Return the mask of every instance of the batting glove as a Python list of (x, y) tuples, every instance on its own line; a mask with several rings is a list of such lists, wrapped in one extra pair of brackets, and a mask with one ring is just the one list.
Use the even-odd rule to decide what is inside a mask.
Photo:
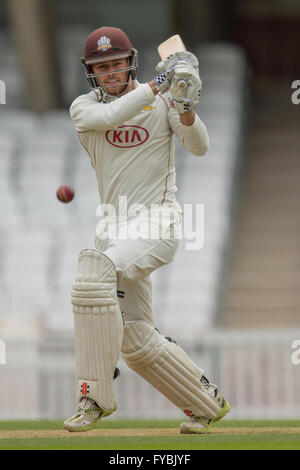
[(166, 90), (170, 88), (170, 83), (165, 73), (161, 73), (156, 76), (153, 79), (154, 82), (158, 92), (162, 93), (166, 91)]
[(159, 73), (165, 73), (169, 81), (171, 81), (174, 75), (175, 68), (179, 62), (179, 61), (184, 62), (188, 64), (198, 71), (199, 69), (199, 64), (198, 60), (195, 55), (190, 52), (186, 51), (182, 51), (180, 52), (176, 52), (171, 55), (157, 64), (156, 69)]
[(187, 102), (183, 101), (178, 101), (173, 98), (172, 103), (173, 106), (176, 111), (180, 114), (182, 114), (190, 111), (192, 108), (191, 104)]
[(183, 61), (179, 61), (174, 70), (174, 75), (172, 80), (170, 89), (175, 107), (176, 110), (180, 113), (186, 112), (188, 111), (199, 102), (200, 97), (201, 93), (202, 83), (198, 73), (193, 67)]

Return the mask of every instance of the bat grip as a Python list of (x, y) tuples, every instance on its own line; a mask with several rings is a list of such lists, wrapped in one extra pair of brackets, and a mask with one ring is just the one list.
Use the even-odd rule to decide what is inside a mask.
[(187, 83), (186, 80), (182, 79), (183, 80), (179, 80), (177, 83), (177, 86), (182, 89), (186, 88), (187, 87)]

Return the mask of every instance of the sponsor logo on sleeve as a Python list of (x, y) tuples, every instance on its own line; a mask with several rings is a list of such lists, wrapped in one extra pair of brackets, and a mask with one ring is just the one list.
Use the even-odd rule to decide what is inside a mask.
[(152, 106), (151, 105), (147, 106), (143, 108), (143, 112), (147, 112), (145, 113), (150, 114), (156, 109), (156, 106)]

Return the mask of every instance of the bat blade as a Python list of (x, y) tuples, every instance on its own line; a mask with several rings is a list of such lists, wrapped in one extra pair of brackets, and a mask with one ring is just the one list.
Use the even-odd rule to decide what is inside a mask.
[(184, 44), (179, 34), (177, 34), (172, 36), (158, 46), (158, 52), (162, 60), (168, 57), (172, 54), (176, 52), (186, 51), (185, 45)]
[[(172, 36), (158, 46), (158, 52), (162, 60), (165, 59), (175, 52), (179, 52), (186, 51), (185, 45), (184, 44), (179, 34), (177, 34)], [(185, 80), (181, 80), (177, 83), (178, 87), (183, 89), (187, 87), (187, 84)]]

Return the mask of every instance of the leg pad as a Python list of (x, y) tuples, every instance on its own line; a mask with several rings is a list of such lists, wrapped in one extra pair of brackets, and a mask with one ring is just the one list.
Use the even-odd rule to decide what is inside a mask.
[(120, 354), (123, 334), (123, 322), (116, 293), (117, 283), (116, 269), (111, 260), (103, 253), (95, 249), (86, 249), (80, 252), (76, 277), (72, 290), (71, 299), (73, 306), (75, 333), (76, 364), (78, 385), (77, 392), (78, 401), (84, 396), (91, 398), (104, 410), (114, 409), (113, 377)]
[(202, 379), (203, 373), (193, 362), (187, 355), (184, 350), (175, 343), (169, 341), (150, 325), (142, 320), (125, 324), (124, 329), (124, 335), (122, 347), (122, 356), (129, 367), (139, 374), (185, 413), (189, 416), (203, 416), (209, 419), (215, 418), (218, 414), (221, 408), (220, 403), (211, 396), (212, 391)]

